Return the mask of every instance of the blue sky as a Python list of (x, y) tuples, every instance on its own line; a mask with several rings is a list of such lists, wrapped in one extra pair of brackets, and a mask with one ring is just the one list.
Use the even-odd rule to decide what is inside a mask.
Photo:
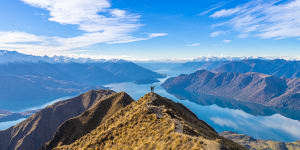
[(101, 58), (119, 58), (135, 60), (142, 59), (190, 59), (201, 56), (252, 56), (295, 57), (300, 58), (300, 0), (225, 0), (221, 1), (213, 0), (208, 1), (192, 0), (186, 1), (170, 0), (66, 0), (3, 0), (0, 6), (0, 49), (13, 50), (29, 54), (40, 55), (62, 55)]

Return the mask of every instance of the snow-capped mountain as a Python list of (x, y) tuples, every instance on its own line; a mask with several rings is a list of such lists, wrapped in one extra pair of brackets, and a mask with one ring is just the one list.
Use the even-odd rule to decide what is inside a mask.
[(35, 63), (39, 62), (56, 63), (88, 63), (107, 62), (118, 62), (118, 63), (122, 62), (126, 62), (128, 61), (117, 59), (101, 59), (83, 58), (84, 57), (76, 58), (64, 56), (55, 56), (51, 57), (47, 56), (36, 56), (19, 53), (15, 51), (0, 50), (0, 64), (8, 63), (23, 62), (30, 62)]

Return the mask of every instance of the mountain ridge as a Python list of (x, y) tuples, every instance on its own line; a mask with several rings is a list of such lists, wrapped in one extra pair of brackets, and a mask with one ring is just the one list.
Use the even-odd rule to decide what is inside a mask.
[(26, 54), (20, 53), (16, 51), (0, 50), (0, 64), (11, 63), (24, 63), (28, 62), (35, 63), (41, 62), (54, 63), (88, 63), (107, 62), (109, 61), (114, 62), (124, 62), (127, 60), (119, 59), (96, 59), (80, 57), (76, 58), (65, 56), (56, 56), (56, 55), (51, 57), (49, 56), (37, 56)]
[(57, 146), (69, 144), (73, 143), (74, 141), (87, 134), (94, 129), (100, 124), (110, 117), (112, 115), (122, 108), (126, 107), (128, 105), (134, 101), (129, 95), (124, 92), (120, 92), (122, 93), (118, 93), (112, 94), (107, 97), (100, 100), (90, 108), (78, 116), (75, 117), (68, 120), (61, 124), (53, 137), (48, 143), (44, 144), (42, 148), (40, 149), (50, 150)]
[(175, 69), (192, 72), (199, 70), (206, 70), (220, 72), (240, 72), (238, 73), (254, 72), (272, 75), (277, 77), (288, 78), (299, 78), (300, 76), (300, 61), (298, 60), (270, 59), (263, 59), (259, 58), (261, 59), (252, 59), (230, 60), (216, 60), (202, 61), (192, 61), (184, 63), (180, 66), (179, 66), (173, 69)]
[(137, 101), (132, 103), (111, 116), (111, 117), (101, 124), (93, 131), (80, 138), (70, 145), (62, 145), (55, 148), (55, 150), (62, 149), (132, 149), (208, 149), (215, 150), (220, 149), (245, 149), (237, 144), (218, 135), (215, 130), (206, 123), (198, 119), (194, 113), (193, 113), (181, 104), (172, 101), (166, 98), (164, 98), (154, 93), (148, 93)]
[(190, 94), (195, 95), (199, 95), (204, 94), (224, 97), (231, 98), (241, 101), (251, 102), (274, 107), (285, 108), (299, 110), (300, 106), (298, 103), (290, 103), (298, 99), (297, 95), (300, 91), (300, 79), (284, 79), (269, 75), (258, 73), (251, 72), (245, 73), (224, 72), (220, 73), (213, 72), (205, 70), (200, 70), (190, 74), (182, 75), (166, 80), (162, 85), (165, 89), (171, 93), (184, 94), (188, 95)]

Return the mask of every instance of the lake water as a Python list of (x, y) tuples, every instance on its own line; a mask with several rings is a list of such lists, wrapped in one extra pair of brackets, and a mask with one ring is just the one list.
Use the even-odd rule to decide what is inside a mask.
[[(247, 113), (241, 110), (235, 109), (223, 108), (216, 105), (205, 106), (197, 104), (191, 101), (187, 100), (180, 100), (174, 96), (165, 91), (160, 85), (163, 82), (168, 78), (163, 78), (165, 79), (161, 79), (159, 83), (139, 85), (132, 83), (123, 83), (104, 85), (117, 92), (124, 91), (128, 93), (133, 98), (137, 100), (144, 95), (150, 91), (150, 86), (155, 86), (155, 92), (160, 95), (168, 98), (176, 102), (180, 102), (192, 111), (197, 115), (199, 119), (203, 120), (213, 127), (216, 131), (220, 132), (225, 131), (232, 131), (243, 134), (249, 135), (255, 138), (260, 139), (281, 141), (290, 142), (300, 140), (300, 122), (292, 119), (287, 118), (279, 114), (275, 114), (270, 116), (255, 116)], [(6, 129), (24, 120), (23, 118), (19, 120), (0, 123), (0, 130)], [(43, 108), (50, 104), (69, 98), (70, 97), (65, 97), (50, 102), (43, 105), (32, 108), (24, 109), (24, 111), (27, 110), (38, 109)], [(179, 74), (178, 72), (170, 72), (166, 70), (157, 71), (171, 76), (175, 76)]]
[[(57, 99), (54, 100), (49, 102), (42, 105), (36, 106), (30, 108), (26, 108), (15, 112), (23, 112), (28, 111), (37, 110), (47, 107), (49, 105), (51, 105), (57, 102), (65, 100), (74, 97), (72, 96), (66, 96), (68, 97), (64, 97)], [(4, 130), (9, 128), (10, 127), (15, 125), (21, 122), (27, 118), (23, 118), (16, 120), (12, 121), (0, 122), (0, 130)]]
[(27, 118), (23, 118), (21, 119), (13, 121), (1, 122), (0, 123), (0, 130), (4, 130), (21, 122)]
[(117, 92), (125, 91), (133, 98), (137, 100), (144, 95), (150, 91), (150, 86), (155, 86), (155, 93), (168, 98), (176, 102), (180, 102), (192, 111), (197, 115), (199, 119), (203, 120), (213, 127), (217, 132), (229, 131), (233, 131), (239, 133), (248, 135), (258, 139), (272, 140), (290, 142), (300, 140), (300, 123), (299, 121), (287, 118), (279, 114), (275, 114), (271, 116), (255, 116), (247, 113), (241, 110), (237, 110), (226, 108), (222, 108), (216, 105), (205, 106), (197, 104), (191, 101), (187, 100), (180, 100), (174, 96), (166, 92), (164, 88), (159, 85), (167, 79), (160, 79), (161, 82), (152, 84), (138, 85), (131, 83), (126, 83), (110, 84), (105, 86)]

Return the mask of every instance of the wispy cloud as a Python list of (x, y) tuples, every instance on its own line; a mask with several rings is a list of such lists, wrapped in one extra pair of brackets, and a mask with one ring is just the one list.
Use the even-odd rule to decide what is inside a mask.
[(197, 47), (201, 45), (200, 43), (194, 43), (192, 44), (188, 44), (185, 46), (192, 47)]
[(229, 9), (223, 9), (214, 13), (211, 15), (209, 16), (213, 18), (225, 17), (230, 16), (240, 11), (242, 9), (239, 7), (235, 7), (237, 8)]
[(56, 22), (62, 25), (73, 25), (77, 26), (79, 30), (83, 31), (82, 35), (67, 38), (48, 36), (40, 36), (24, 32), (14, 31), (9, 31), (1, 32), (0, 39), (0, 48), (5, 49), (10, 49), (20, 51), (27, 53), (42, 54), (47, 54), (63, 52), (76, 49), (84, 49), (89, 46), (100, 43), (105, 43), (109, 44), (116, 43), (122, 43), (133, 42), (142, 40), (146, 40), (157, 37), (166, 36), (166, 33), (151, 33), (141, 37), (134, 36), (131, 34), (144, 25), (139, 23), (140, 19), (140, 15), (127, 12), (129, 11), (112, 8), (109, 0), (63, 0), (65, 1), (57, 0), (21, 0), (25, 3), (31, 6), (41, 8), (47, 10), (49, 13), (48, 21)]
[(227, 39), (223, 40), (224, 43), (228, 43), (227, 44), (232, 42), (232, 40), (228, 40)]
[(209, 9), (199, 14), (197, 14), (201, 16), (202, 15), (206, 15), (214, 11), (215, 10), (220, 8), (226, 4), (222, 2), (220, 2), (214, 5)]
[(166, 36), (169, 34), (165, 33), (150, 33), (152, 34), (148, 34), (148, 36), (141, 38), (134, 38), (130, 37), (118, 40), (117, 41), (107, 42), (107, 44), (114, 44), (127, 43), (131, 42), (140, 41), (148, 40), (153, 38)]
[(201, 15), (206, 15), (224, 6), (227, 4), (232, 2), (232, 0), (227, 0), (225, 1), (219, 2), (213, 5), (207, 10), (197, 15), (203, 16)]
[(300, 38), (300, 0), (293, 0), (286, 2), (279, 0), (267, 0), (269, 1), (261, 0), (251, 1), (242, 5), (229, 9), (223, 9), (219, 11), (214, 12), (210, 17), (215, 18), (228, 18), (228, 20), (215, 25), (213, 26), (229, 26), (233, 28), (237, 31), (241, 33), (241, 35), (252, 35), (263, 38), (273, 38), (277, 39), (290, 38)]
[(226, 32), (224, 31), (214, 31), (216, 32), (212, 32), (210, 35), (210, 37), (215, 37), (226, 34)]

